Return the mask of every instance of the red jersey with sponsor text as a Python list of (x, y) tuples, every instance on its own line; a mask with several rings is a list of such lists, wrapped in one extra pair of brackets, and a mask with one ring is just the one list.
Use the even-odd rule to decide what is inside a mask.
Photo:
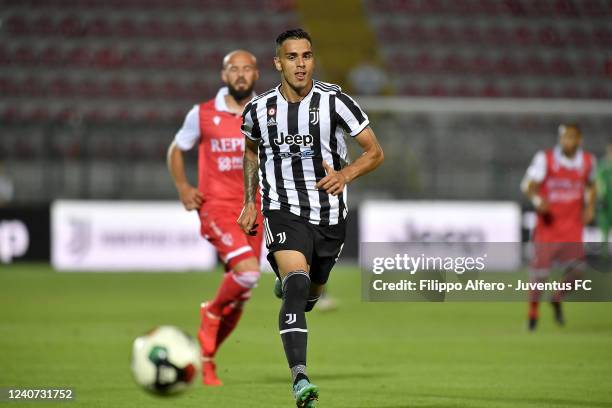
[(545, 214), (538, 214), (537, 224), (534, 234), (534, 242), (582, 242), (584, 225), (583, 220), (584, 200), (585, 188), (588, 184), (593, 164), (593, 159), (591, 154), (581, 151), (582, 156), (582, 165), (574, 168), (569, 168), (558, 163), (552, 149), (545, 152), (547, 169), (545, 178), (540, 184), (539, 194), (548, 201), (549, 211)]
[(199, 119), (200, 133), (198, 166), (199, 170), (198, 188), (204, 195), (205, 206), (211, 203), (241, 207), (243, 202), (243, 169), (244, 137), (241, 133), (240, 129), (242, 122), (241, 116), (225, 111), (218, 111), (215, 106), (215, 99), (199, 105)]

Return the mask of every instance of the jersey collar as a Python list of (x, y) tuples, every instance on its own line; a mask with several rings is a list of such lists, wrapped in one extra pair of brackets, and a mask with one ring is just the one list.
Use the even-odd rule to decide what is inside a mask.
[(290, 102), (286, 100), (281, 91), (281, 89), (282, 83), (278, 85), (276, 89), (278, 91), (277, 92), (286, 103), (301, 103), (304, 101), (308, 100), (312, 95), (314, 91), (315, 85), (315, 81), (316, 80), (312, 79), (312, 86), (309, 92), (301, 101), (297, 102)]
[(556, 162), (564, 167), (572, 169), (581, 168), (583, 164), (583, 150), (580, 148), (578, 148), (573, 158), (569, 158), (562, 153), (561, 147), (558, 145), (553, 149), (553, 154)]
[[(215, 103), (215, 110), (219, 111), (220, 112), (226, 112), (231, 113), (227, 105), (225, 98), (225, 96), (229, 95), (229, 90), (227, 86), (220, 88), (216, 95), (214, 105)], [(253, 92), (252, 97), (256, 96), (255, 92)]]

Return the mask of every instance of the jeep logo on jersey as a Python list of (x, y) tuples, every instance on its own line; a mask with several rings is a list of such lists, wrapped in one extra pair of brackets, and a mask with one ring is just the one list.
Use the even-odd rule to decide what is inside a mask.
[(293, 145), (312, 146), (314, 140), (313, 136), (309, 134), (303, 135), (298, 134), (294, 135), (286, 135), (282, 132), (272, 141), (278, 146), (285, 144), (289, 145)]

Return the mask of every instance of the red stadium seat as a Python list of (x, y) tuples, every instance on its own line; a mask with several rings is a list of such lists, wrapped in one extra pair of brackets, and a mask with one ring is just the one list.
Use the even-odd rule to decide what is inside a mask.
[(116, 68), (122, 65), (122, 57), (120, 53), (116, 49), (112, 47), (104, 47), (96, 51), (94, 57), (94, 61), (97, 66), (101, 68)]
[(441, 70), (452, 73), (465, 73), (468, 71), (467, 64), (463, 58), (458, 54), (452, 53), (446, 56), (445, 56), (441, 63)]
[(31, 25), (31, 31), (38, 34), (49, 35), (53, 35), (59, 33), (59, 29), (54, 22), (49, 16), (43, 15), (35, 20)]
[(85, 32), (85, 30), (78, 17), (70, 16), (63, 19), (59, 24), (59, 30), (62, 35), (70, 37), (78, 36), (82, 36)]
[(512, 40), (512, 36), (503, 28), (499, 26), (495, 25), (490, 27), (486, 30), (485, 38), (488, 43), (499, 45), (508, 45)]
[(194, 48), (188, 48), (179, 53), (176, 58), (177, 66), (184, 69), (190, 69), (203, 68), (203, 58), (197, 55), (193, 49)]
[(166, 26), (159, 19), (155, 18), (151, 18), (142, 23), (139, 25), (138, 34), (142, 36), (154, 38), (159, 38), (167, 35)]
[(517, 84), (512, 84), (507, 91), (507, 95), (514, 98), (524, 98), (529, 96), (529, 92), (522, 86)]
[(0, 65), (8, 65), (10, 61), (10, 57), (9, 50), (3, 45), (5, 44), (0, 44)]
[(579, 27), (570, 27), (566, 33), (566, 37), (567, 43), (573, 46), (581, 48), (582, 47), (586, 47), (590, 46), (591, 42), (591, 38), (588, 32), (586, 32), (583, 28)]
[(124, 80), (120, 78), (112, 78), (106, 85), (106, 90), (109, 96), (116, 98), (121, 98), (129, 96), (129, 90), (128, 86)]
[(191, 25), (186, 22), (182, 20), (176, 20), (168, 25), (168, 36), (179, 38), (186, 40), (191, 40), (195, 38), (196, 32), (191, 26)]
[(521, 67), (517, 61), (517, 60), (512, 57), (508, 55), (503, 55), (495, 62), (495, 71), (505, 76), (511, 77), (514, 76), (519, 75), (521, 71)]
[(67, 79), (64, 77), (58, 77), (50, 82), (49, 86), (49, 90), (53, 96), (60, 98), (70, 97), (73, 94), (74, 90), (73, 84)]
[(555, 57), (550, 63), (550, 68), (552, 73), (557, 76), (573, 76), (575, 73), (572, 65), (570, 61), (561, 57)]
[(583, 0), (580, 4), (580, 13), (589, 17), (599, 17), (609, 15), (612, 10), (612, 5), (608, 0), (608, 9), (602, 2), (598, 0)]
[(564, 44), (563, 40), (560, 33), (556, 28), (548, 26), (549, 27), (544, 27), (539, 30), (538, 35), (539, 41), (542, 45), (554, 47), (563, 46)]
[(29, 33), (28, 25), (25, 18), (19, 15), (12, 15), (6, 19), (6, 26), (7, 31), (13, 35), (19, 36)]
[(461, 83), (451, 91), (452, 96), (461, 97), (471, 97), (476, 96), (476, 92), (470, 85), (463, 83)]
[(108, 20), (101, 18), (97, 18), (87, 23), (85, 30), (87, 35), (94, 37), (105, 37), (109, 36), (112, 32), (112, 28)]
[(438, 68), (436, 60), (430, 55), (422, 51), (414, 60), (413, 67), (417, 72), (424, 72), (428, 73), (432, 71), (436, 71)]
[(14, 51), (13, 55), (13, 59), (12, 63), (16, 65), (30, 65), (36, 62), (35, 56), (31, 48), (26, 46), (21, 46)]
[(68, 51), (66, 58), (69, 66), (83, 67), (87, 67), (91, 65), (94, 60), (94, 56), (92, 54), (90, 49), (86, 47), (76, 47)]
[(535, 41), (535, 37), (530, 27), (524, 25), (520, 25), (515, 28), (512, 35), (514, 42), (520, 45), (525, 46), (531, 46)]
[(531, 0), (527, 2), (529, 14), (535, 16), (549, 16), (554, 15), (556, 11), (551, 1), (547, 0)]
[(442, 83), (435, 83), (429, 87), (427, 91), (428, 95), (436, 97), (446, 97), (450, 96), (450, 92), (448, 88)]
[(407, 38), (410, 42), (415, 43), (420, 43), (428, 40), (428, 34), (426, 29), (420, 23), (415, 23), (408, 26), (406, 31), (403, 34), (400, 29), (400, 31), (397, 38)]
[(527, 74), (537, 76), (545, 75), (547, 72), (547, 67), (545, 61), (538, 55), (529, 55), (523, 62), (521, 71)]
[(148, 64), (148, 57), (138, 48), (133, 48), (126, 51), (123, 55), (123, 61), (125, 66), (131, 68), (145, 68)]
[(567, 86), (562, 89), (561, 94), (560, 96), (564, 98), (571, 99), (576, 99), (581, 97), (581, 95), (577, 88), (573, 86)]
[(143, 77), (134, 84), (133, 89), (134, 94), (137, 98), (144, 99), (149, 99), (158, 96), (156, 88), (154, 83), (149, 80)]
[(594, 37), (596, 43), (603, 48), (612, 47), (612, 31), (609, 27), (605, 27), (601, 26), (603, 27), (598, 27), (593, 31)]
[(596, 86), (598, 87), (594, 87), (589, 90), (588, 97), (594, 99), (606, 99), (610, 98), (611, 95), (609, 95), (605, 88), (600, 86)]
[(104, 88), (100, 82), (92, 79), (84, 79), (76, 84), (74, 92), (82, 97), (92, 98), (96, 98), (100, 97), (103, 93), (103, 88)]
[(474, 74), (490, 74), (494, 70), (494, 66), (490, 59), (485, 55), (476, 55), (467, 61), (467, 69)]
[(401, 30), (392, 23), (387, 23), (382, 25), (378, 32), (379, 36), (382, 41), (387, 42), (393, 43), (397, 41), (402, 36)]
[(555, 3), (555, 12), (557, 15), (571, 17), (578, 17), (578, 12), (573, 2), (568, 0), (557, 0)]
[(499, 88), (494, 84), (493, 83), (489, 83), (482, 88), (479, 93), (481, 97), (495, 98), (500, 97), (502, 94)]
[(464, 42), (468, 45), (475, 45), (479, 44), (483, 42), (483, 35), (481, 31), (476, 27), (472, 25), (467, 25), (462, 28), (460, 36), (463, 42)]
[(118, 37), (125, 38), (134, 38), (139, 34), (137, 26), (136, 21), (128, 18), (123, 18), (114, 25), (113, 30), (113, 34)]
[(456, 34), (448, 25), (444, 24), (440, 24), (433, 29), (428, 36), (430, 40), (435, 42), (444, 44), (448, 43), (452, 43), (458, 39)]
[(546, 85), (542, 85), (535, 90), (535, 96), (539, 97), (540, 98), (551, 98), (555, 96), (553, 91), (550, 87)]
[(47, 66), (61, 65), (65, 62), (64, 57), (62, 53), (54, 46), (49, 46), (42, 51), (39, 55), (38, 59), (40, 64)]
[(498, 15), (500, 11), (500, 6), (501, 2), (497, 1), (481, 0), (476, 0), (474, 3), (476, 8), (479, 13), (487, 15), (494, 16)]
[(151, 68), (171, 68), (174, 64), (174, 59), (171, 53), (165, 49), (161, 48), (162, 49), (158, 49), (149, 55), (149, 61), (151, 65)]

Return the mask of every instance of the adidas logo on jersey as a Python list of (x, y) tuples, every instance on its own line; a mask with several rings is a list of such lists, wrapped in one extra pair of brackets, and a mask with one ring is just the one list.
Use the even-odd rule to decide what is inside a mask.
[(276, 139), (272, 139), (274, 143), (278, 146), (280, 146), (284, 144), (289, 145), (293, 145), (312, 146), (314, 140), (313, 136), (309, 134), (303, 135), (298, 134), (294, 135), (285, 134), (281, 132)]

